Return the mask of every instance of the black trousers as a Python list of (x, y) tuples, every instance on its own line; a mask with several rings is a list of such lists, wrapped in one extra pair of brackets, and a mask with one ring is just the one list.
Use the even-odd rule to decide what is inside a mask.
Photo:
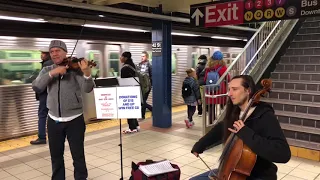
[(129, 129), (132, 130), (137, 129), (137, 126), (139, 126), (139, 124), (137, 120), (138, 119), (127, 119), (127, 122), (129, 126)]
[(74, 176), (75, 180), (86, 180), (88, 176), (85, 159), (84, 146), (84, 136), (86, 128), (83, 115), (82, 115), (71, 121), (65, 122), (57, 123), (48, 116), (48, 132), (49, 146), (51, 158), (52, 168), (52, 180), (65, 180), (64, 152), (65, 137), (66, 139), (66, 136), (70, 146), (71, 154), (73, 159), (74, 171)]
[(193, 120), (193, 116), (196, 110), (196, 106), (187, 105), (189, 106), (187, 106), (188, 116), (189, 122), (192, 122)]
[(147, 100), (151, 90), (151, 88), (147, 93), (143, 95), (142, 111), (142, 118), (145, 119), (145, 115), (147, 107), (152, 113), (152, 106), (147, 103)]

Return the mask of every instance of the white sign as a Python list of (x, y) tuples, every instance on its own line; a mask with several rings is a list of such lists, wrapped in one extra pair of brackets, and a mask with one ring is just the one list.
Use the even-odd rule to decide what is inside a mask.
[(128, 118), (141, 118), (141, 104), (140, 87), (138, 86), (133, 86), (129, 87), (117, 87), (118, 107), (118, 117), (119, 119)]
[(95, 103), (96, 109), (97, 119), (117, 119), (117, 88), (94, 88)]
[(140, 86), (129, 86), (127, 87), (102, 88), (94, 88), (94, 93), (97, 119), (120, 119), (137, 118), (141, 118), (141, 103)]

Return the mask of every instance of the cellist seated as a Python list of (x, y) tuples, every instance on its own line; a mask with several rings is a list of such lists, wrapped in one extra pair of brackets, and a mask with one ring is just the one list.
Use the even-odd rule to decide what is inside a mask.
[[(239, 120), (249, 103), (250, 98), (252, 98), (256, 91), (255, 84), (251, 76), (245, 75), (241, 75), (233, 78), (229, 84), (228, 100), (225, 119), (219, 123), (214, 127), (194, 145), (191, 152), (196, 156), (202, 153), (210, 146), (220, 144), (217, 142), (221, 142), (225, 143), (231, 132), (235, 133), (236, 137), (241, 139), (245, 145), (251, 149), (256, 155), (257, 159), (250, 175), (246, 179), (253, 180), (277, 180), (277, 166), (273, 163), (287, 163), (291, 157), (291, 152), (289, 146), (274, 112), (272, 106), (264, 102), (259, 102), (251, 107), (248, 112), (245, 123), (241, 120)], [(202, 178), (195, 177), (190, 180), (200, 179)], [(207, 175), (205, 179), (209, 179)]]

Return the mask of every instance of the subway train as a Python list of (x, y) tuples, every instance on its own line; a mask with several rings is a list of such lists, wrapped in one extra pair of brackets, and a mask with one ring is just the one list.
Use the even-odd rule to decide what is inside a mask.
[[(1, 103), (0, 108), (0, 140), (3, 140), (37, 133), (38, 121), (37, 110), (38, 112), (38, 102), (35, 98), (35, 93), (32, 89), (31, 84), (38, 74), (41, 68), (40, 49), (48, 47), (52, 39), (48, 38), (31, 38), (7, 36), (0, 36), (0, 99)], [(119, 42), (80, 40), (77, 45), (73, 54), (74, 57), (84, 57), (97, 63), (97, 66), (93, 68), (92, 73), (94, 77), (118, 77), (122, 66), (119, 60), (122, 52), (126, 51), (130, 51), (135, 64), (140, 63), (142, 50), (149, 52), (150, 60), (152, 64), (151, 44), (146, 44)], [(217, 50), (223, 51), (226, 63), (230, 64), (235, 57), (242, 51), (242, 48), (222, 47), (214, 47), (190, 45), (172, 45), (172, 105), (174, 106), (183, 104), (183, 100), (181, 97), (181, 86), (182, 82), (186, 76), (185, 69), (197, 66), (197, 59), (202, 53), (208, 56)], [(94, 97), (93, 92), (88, 94), (83, 94), (84, 113), (86, 124), (96, 120), (96, 114), (94, 102)], [(66, 43), (68, 48), (68, 54), (70, 56), (76, 44), (76, 39), (60, 39)], [(148, 102), (152, 105), (152, 91), (149, 97)]]

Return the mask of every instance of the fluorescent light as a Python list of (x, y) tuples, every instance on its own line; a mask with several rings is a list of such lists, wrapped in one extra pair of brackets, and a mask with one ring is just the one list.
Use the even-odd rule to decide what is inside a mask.
[(212, 36), (211, 38), (215, 39), (219, 39), (230, 40), (244, 40), (242, 39), (232, 37), (228, 37), (218, 36)]
[(106, 17), (103, 15), (97, 15), (100, 17)]
[(184, 33), (182, 33), (172, 32), (171, 34), (174, 35), (181, 36), (185, 36), (196, 37), (201, 35), (192, 34)]
[(18, 37), (10, 36), (0, 36), (0, 39), (12, 40), (16, 40), (17, 38)]
[(19, 21), (34, 22), (48, 22), (43, 19), (38, 19), (24, 18), (18, 17), (4, 16), (3, 17), (1, 14), (0, 19), (11, 20)]
[(119, 30), (127, 31), (140, 32), (149, 32), (146, 30), (140, 29), (130, 28), (122, 27), (108, 26), (100, 25), (88, 24), (83, 25), (86, 27), (97, 28), (104, 29)]

